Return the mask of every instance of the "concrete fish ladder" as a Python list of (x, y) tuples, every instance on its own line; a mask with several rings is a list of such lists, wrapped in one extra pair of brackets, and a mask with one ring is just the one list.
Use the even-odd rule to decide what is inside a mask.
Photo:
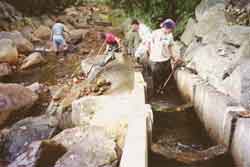
[(250, 119), (242, 117), (241, 113), (246, 111), (246, 109), (242, 107), (232, 98), (218, 91), (213, 87), (204, 81), (197, 75), (191, 73), (183, 68), (178, 70), (175, 74), (175, 78), (177, 82), (178, 88), (185, 99), (189, 100), (194, 104), (195, 110), (200, 119), (203, 123), (206, 129), (213, 140), (220, 144), (225, 144), (228, 148), (233, 157), (237, 167), (250, 167), (250, 130)]

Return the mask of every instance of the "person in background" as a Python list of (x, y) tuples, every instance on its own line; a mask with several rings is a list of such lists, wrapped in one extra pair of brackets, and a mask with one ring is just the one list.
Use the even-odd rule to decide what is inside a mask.
[(51, 33), (51, 40), (53, 41), (53, 45), (54, 49), (57, 54), (60, 52), (65, 51), (67, 49), (67, 45), (65, 40), (65, 36), (64, 33), (68, 33), (69, 35), (69, 33), (65, 25), (57, 18), (56, 19), (56, 23), (53, 25)]
[(107, 64), (109, 62), (115, 59), (115, 52), (119, 52), (120, 51), (121, 43), (121, 39), (116, 36), (112, 33), (108, 32), (110, 33), (102, 33), (104, 32), (100, 33), (100, 37), (103, 41), (104, 39), (104, 44), (106, 44), (106, 49), (104, 53), (105, 57), (103, 63), (102, 61), (101, 66), (103, 66)]
[(153, 85), (154, 91), (156, 91), (161, 87), (164, 82), (164, 81), (169, 75), (171, 71), (171, 60), (175, 61), (175, 60), (172, 49), (174, 38), (172, 32), (174, 29), (176, 25), (174, 21), (170, 19), (166, 19), (161, 25), (161, 28), (154, 31), (152, 33), (150, 44), (150, 46), (149, 65), (153, 81)]
[(142, 58), (145, 56), (146, 56), (148, 50), (151, 37), (151, 29), (144, 24), (139, 22), (137, 19), (133, 19), (131, 23), (131, 27), (133, 32), (138, 32), (140, 38), (140, 42), (138, 46), (136, 47), (135, 48), (135, 55), (134, 55), (137, 59)]
[(128, 50), (128, 54), (132, 55), (133, 56), (138, 59), (144, 56), (148, 50), (148, 46), (151, 36), (151, 29), (144, 24), (139, 22), (137, 19), (133, 19), (131, 23), (131, 28), (129, 32), (127, 33), (126, 38)]

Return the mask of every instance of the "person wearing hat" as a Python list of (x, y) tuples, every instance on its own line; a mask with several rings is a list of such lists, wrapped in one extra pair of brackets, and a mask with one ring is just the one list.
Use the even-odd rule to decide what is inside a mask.
[(153, 81), (153, 87), (155, 91), (162, 85), (164, 81), (169, 75), (171, 71), (171, 60), (175, 60), (173, 54), (172, 48), (174, 40), (174, 38), (172, 32), (176, 25), (174, 21), (170, 19), (166, 19), (161, 25), (161, 28), (154, 31), (152, 33), (150, 44), (149, 66), (151, 73)]

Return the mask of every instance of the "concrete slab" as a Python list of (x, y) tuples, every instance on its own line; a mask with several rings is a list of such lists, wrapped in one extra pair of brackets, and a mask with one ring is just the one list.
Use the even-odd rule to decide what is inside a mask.
[(237, 122), (234, 135), (233, 137), (232, 148), (231, 146), (232, 150), (231, 151), (235, 161), (237, 167), (249, 167), (250, 165), (250, 119), (239, 119)]

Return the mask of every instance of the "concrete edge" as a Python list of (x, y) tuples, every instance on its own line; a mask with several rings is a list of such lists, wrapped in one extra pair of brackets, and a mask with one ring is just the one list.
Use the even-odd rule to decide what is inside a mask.
[(146, 85), (142, 75), (140, 72), (135, 72), (134, 89), (132, 92), (132, 96), (137, 99), (138, 102), (145, 106), (141, 112), (136, 112), (138, 113), (134, 115), (134, 117), (129, 120), (127, 133), (123, 150), (122, 159), (121, 157), (120, 167), (130, 167), (134, 166), (141, 167), (147, 167), (148, 165), (148, 160), (149, 146), (151, 145), (152, 139), (153, 114), (153, 113), (150, 106), (146, 104), (146, 94), (145, 96)]

